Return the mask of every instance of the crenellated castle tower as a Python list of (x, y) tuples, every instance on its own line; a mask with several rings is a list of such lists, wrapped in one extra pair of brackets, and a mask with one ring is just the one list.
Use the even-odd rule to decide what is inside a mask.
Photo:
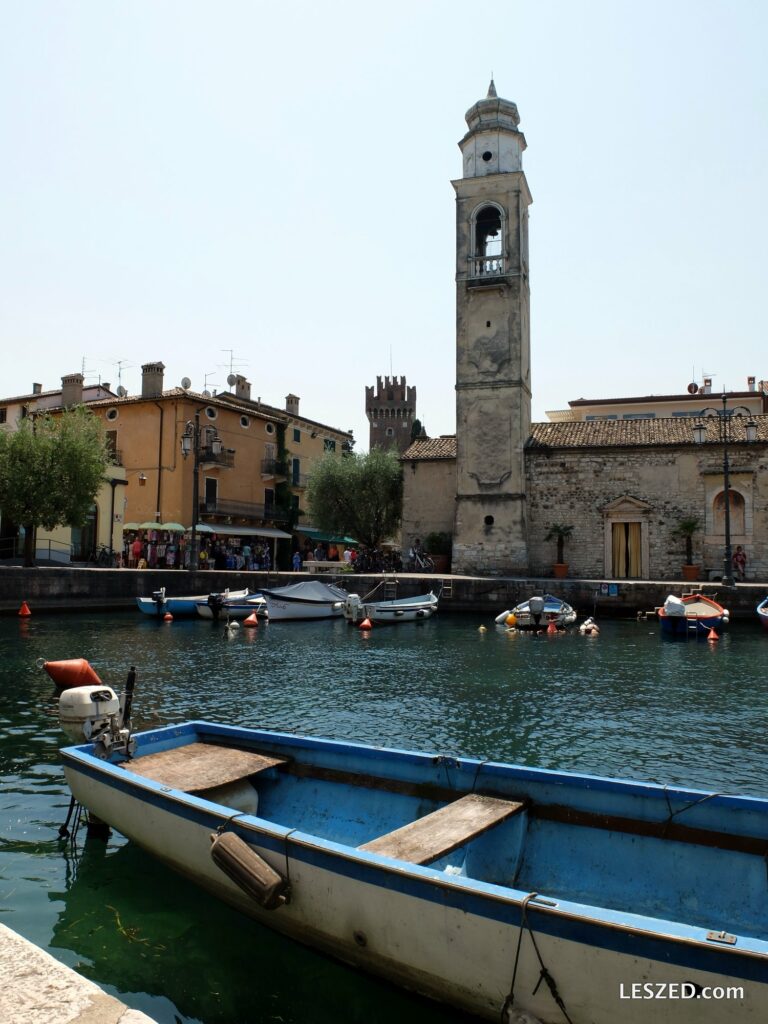
[(416, 414), (416, 387), (406, 387), (406, 377), (377, 377), (376, 389), (366, 386), (366, 414), (370, 424), (370, 434), (369, 445), (371, 449), (375, 447), (395, 447), (400, 452), (404, 451), (411, 442), (411, 433)]

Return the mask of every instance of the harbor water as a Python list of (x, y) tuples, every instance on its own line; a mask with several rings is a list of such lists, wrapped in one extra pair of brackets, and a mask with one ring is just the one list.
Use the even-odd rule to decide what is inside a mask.
[(363, 633), (342, 621), (262, 624), (226, 640), (221, 625), (200, 620), (163, 623), (133, 613), (33, 617), (27, 620), (0, 619), (1, 684), (0, 689), (0, 921), (162, 1024), (358, 1024), (461, 1022), (467, 1018), (392, 988), (282, 938), (217, 902), (114, 833), (107, 842), (79, 835), (76, 845), (57, 836), (70, 802), (57, 753), (64, 740), (57, 726), (55, 697), (49, 678), (34, 666), (37, 659), (88, 658), (104, 681), (120, 690), (131, 664), (138, 669), (133, 725), (138, 728), (195, 718), (405, 748), (688, 786), (710, 791), (768, 796), (768, 641), (757, 621), (734, 623), (718, 642), (662, 640), (656, 622), (605, 621), (600, 636), (514, 634), (477, 618), (450, 615)]

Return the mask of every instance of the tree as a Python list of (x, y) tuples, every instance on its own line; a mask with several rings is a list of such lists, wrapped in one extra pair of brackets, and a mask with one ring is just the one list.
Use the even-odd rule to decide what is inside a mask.
[(564, 543), (566, 539), (570, 537), (574, 529), (573, 525), (569, 525), (553, 523), (545, 537), (545, 541), (555, 540), (557, 548), (557, 563), (561, 565), (564, 561)]
[(0, 432), (0, 507), (4, 516), (25, 528), (24, 565), (34, 565), (34, 529), (39, 525), (50, 531), (59, 525), (79, 526), (83, 524), (94, 501), (111, 459), (101, 421), (82, 406), (55, 417), (46, 414), (22, 420), (17, 431)]
[(392, 450), (373, 448), (368, 454), (352, 454), (340, 459), (329, 453), (318, 463), (311, 476), (308, 489), (308, 503), (314, 524), (324, 531), (341, 535), (350, 535), (367, 546), (374, 548), (384, 539), (393, 535), (399, 527), (402, 516), (402, 471), (397, 452)]
[(673, 534), (684, 539), (686, 548), (686, 564), (692, 564), (693, 560), (693, 536), (701, 530), (701, 520), (696, 515), (682, 518), (673, 530)]

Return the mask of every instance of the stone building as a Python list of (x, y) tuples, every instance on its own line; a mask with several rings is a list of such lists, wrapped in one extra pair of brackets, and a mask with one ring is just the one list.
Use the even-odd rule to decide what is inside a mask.
[[(674, 531), (683, 518), (699, 518), (702, 529), (693, 537), (694, 559), (704, 579), (722, 575), (725, 536), (724, 451), (717, 428), (723, 417), (708, 417), (705, 443), (695, 444), (693, 425), (702, 408), (721, 404), (708, 381), (683, 395), (572, 402), (568, 411), (549, 415), (554, 422), (530, 424), (530, 393), (527, 207), (531, 200), (520, 162), (525, 145), (515, 105), (497, 98), (492, 82), (487, 96), (466, 113), (469, 130), (461, 142), (464, 177), (457, 182), (456, 274), (457, 296), (456, 378), (457, 436), (415, 440), (402, 455), (404, 483), (403, 549), (433, 530), (453, 533), (453, 571), (471, 574), (548, 576), (556, 559), (555, 544), (544, 539), (553, 522), (574, 527), (564, 552), (572, 576), (602, 579), (680, 579), (686, 545)], [(729, 505), (732, 545), (746, 548), (748, 578), (768, 577), (768, 419), (764, 383), (749, 379), (747, 391), (728, 394), (728, 409), (745, 406), (747, 415), (731, 420)], [(746, 420), (755, 424), (756, 440), (747, 441)]]
[(401, 452), (411, 443), (413, 426), (416, 420), (416, 388), (407, 386), (405, 376), (378, 377), (375, 391), (372, 387), (366, 387), (365, 408), (369, 424), (369, 448), (395, 448)]

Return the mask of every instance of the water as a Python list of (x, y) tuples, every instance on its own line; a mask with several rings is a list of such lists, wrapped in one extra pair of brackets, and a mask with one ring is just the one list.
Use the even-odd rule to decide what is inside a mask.
[(655, 623), (605, 622), (600, 637), (512, 635), (471, 618), (440, 616), (423, 623), (376, 629), (367, 637), (342, 622), (263, 625), (225, 642), (220, 626), (199, 621), (160, 624), (132, 613), (0, 620), (1, 689), (0, 694), (0, 920), (162, 1024), (199, 1021), (205, 1024), (366, 1024), (462, 1022), (467, 1018), (408, 995), (285, 940), (206, 896), (119, 837), (70, 846), (56, 837), (69, 801), (58, 759), (59, 734), (50, 682), (33, 664), (37, 660), (87, 656), (104, 680), (119, 689), (132, 663), (139, 669), (134, 721), (139, 728), (194, 717), (380, 744), (687, 785), (708, 790), (768, 796), (768, 686), (765, 669), (768, 641), (757, 623), (735, 623), (719, 643), (662, 641)]

